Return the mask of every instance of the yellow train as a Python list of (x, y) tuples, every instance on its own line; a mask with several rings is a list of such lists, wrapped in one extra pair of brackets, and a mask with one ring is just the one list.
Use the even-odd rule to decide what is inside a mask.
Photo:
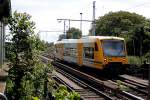
[[(126, 64), (128, 63), (127, 56), (127, 52), (126, 48), (125, 41), (123, 38), (108, 36), (89, 36), (79, 39), (65, 39), (61, 41), (57, 41), (55, 44), (55, 56), (57, 60), (66, 61), (72, 63), (74, 63), (80, 66), (85, 66), (94, 68), (104, 70), (102, 69), (106, 69), (111, 66), (107, 66), (109, 65), (120, 65)], [(111, 69), (115, 68), (113, 67), (114, 68), (109, 68)]]

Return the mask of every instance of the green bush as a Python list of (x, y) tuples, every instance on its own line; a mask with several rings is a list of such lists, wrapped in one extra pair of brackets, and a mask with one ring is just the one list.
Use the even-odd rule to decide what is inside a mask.
[(80, 100), (81, 99), (79, 94), (73, 91), (74, 92), (68, 92), (67, 87), (63, 85), (60, 85), (59, 87), (53, 94), (56, 100)]
[(138, 65), (144, 64), (145, 63), (143, 62), (150, 63), (150, 50), (149, 52), (142, 56), (143, 57), (133, 56), (128, 56), (128, 60), (129, 64), (133, 64)]
[(150, 64), (150, 51), (146, 53), (143, 57), (144, 61), (145, 61)]
[(141, 60), (140, 57), (134, 56), (128, 56), (128, 60), (129, 64), (139, 64), (137, 65), (141, 64)]
[(129, 87), (128, 87), (124, 85), (123, 84), (120, 80), (117, 80), (118, 89), (122, 91), (130, 91)]

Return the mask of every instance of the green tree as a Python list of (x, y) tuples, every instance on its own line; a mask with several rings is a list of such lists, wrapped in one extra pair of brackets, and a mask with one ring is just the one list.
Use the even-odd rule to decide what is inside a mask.
[(120, 35), (122, 33), (132, 33), (134, 29), (135, 26), (138, 25), (145, 23), (147, 22), (145, 21), (147, 21), (145, 17), (142, 16), (135, 13), (133, 13), (122, 11), (118, 11), (120, 12), (111, 12), (103, 16), (98, 18), (96, 21), (96, 35), (118, 35), (116, 34)]
[[(117, 12), (111, 12), (103, 16), (98, 18), (96, 21), (96, 35), (111, 36), (111, 35), (115, 36), (124, 37), (127, 43), (127, 48), (129, 56), (130, 55), (135, 55), (140, 56), (146, 53), (150, 50), (150, 47), (146, 44), (150, 43), (150, 34), (146, 29), (150, 27), (150, 20), (148, 19), (147, 19), (141, 15), (135, 14), (137, 13), (132, 13), (124, 11), (121, 11)], [(140, 53), (141, 51), (142, 49), (142, 53)]]
[[(30, 99), (33, 97), (31, 96), (36, 96), (40, 97), (42, 96), (37, 93), (37, 90), (42, 91), (41, 95), (42, 93), (43, 95), (43, 87), (42, 89), (44, 82), (45, 77), (44, 79), (42, 76), (46, 76), (44, 73), (45, 69), (44, 65), (42, 65), (38, 56), (40, 52), (38, 51), (44, 49), (44, 45), (36, 35), (34, 34), (35, 24), (32, 20), (31, 22), (31, 17), (29, 14), (25, 13), (19, 13), (15, 11), (8, 21), (9, 23), (10, 34), (12, 35), (11, 42), (11, 44), (9, 48), (10, 52), (9, 53), (10, 56), (9, 59), (11, 63), (10, 65), (11, 67), (9, 71), (8, 86), (7, 90), (8, 92), (8, 96), (10, 100), (25, 100)], [(40, 78), (39, 76), (40, 73)], [(36, 83), (35, 81), (36, 79)], [(38, 83), (38, 87), (37, 85)]]
[[(35, 24), (32, 20), (31, 22), (31, 16), (26, 13), (19, 13), (15, 11), (11, 17), (9, 19), (9, 23), (10, 33), (12, 36), (10, 45), (9, 43), (7, 49), (11, 51), (7, 54), (11, 57), (8, 57), (11, 63), (8, 77), (7, 82), (7, 86), (6, 90), (7, 92), (7, 96), (9, 100), (45, 100), (48, 92), (53, 92), (53, 87), (55, 83), (52, 79), (53, 74), (54, 72), (53, 67), (49, 62), (45, 64), (43, 64), (40, 57), (39, 57), (42, 52), (40, 52), (40, 50), (44, 50), (45, 45), (43, 44), (46, 44), (42, 41), (34, 34)], [(72, 98), (75, 98), (79, 95), (75, 93), (71, 93), (69, 97)], [(48, 78), (49, 75), (49, 80)]]
[(40, 40), (39, 36), (34, 35), (34, 37), (32, 37), (35, 45), (35, 49), (40, 51), (44, 51), (47, 47), (46, 42), (44, 40)]
[(67, 38), (70, 39), (77, 39), (81, 38), (82, 34), (82, 33), (79, 29), (72, 27), (73, 28), (69, 28), (71, 29), (66, 32), (67, 34)]
[(66, 35), (64, 34), (60, 34), (58, 40), (58, 41), (62, 41), (60, 40), (65, 39)]

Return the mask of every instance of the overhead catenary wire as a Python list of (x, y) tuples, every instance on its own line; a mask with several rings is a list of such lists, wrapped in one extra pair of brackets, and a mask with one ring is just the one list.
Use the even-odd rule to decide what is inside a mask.
[(144, 6), (150, 3), (150, 1), (140, 4), (134, 6), (126, 9), (124, 10), (128, 10), (136, 8), (143, 6)]

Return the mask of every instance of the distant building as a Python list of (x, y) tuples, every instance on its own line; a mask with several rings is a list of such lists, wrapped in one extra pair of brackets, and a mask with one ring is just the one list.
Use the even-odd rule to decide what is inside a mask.
[(0, 68), (4, 62), (5, 56), (5, 27), (7, 24), (6, 18), (10, 16), (11, 12), (11, 1), (9, 0), (0, 0)]

